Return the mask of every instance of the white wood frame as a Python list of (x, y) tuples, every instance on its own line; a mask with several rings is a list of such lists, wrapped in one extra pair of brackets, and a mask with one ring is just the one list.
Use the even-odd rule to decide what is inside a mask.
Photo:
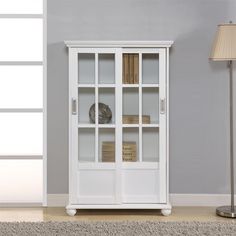
[[(116, 116), (115, 125), (106, 125), (98, 124), (98, 118), (95, 124), (78, 124), (78, 116), (71, 116), (72, 110), (71, 105), (69, 107), (69, 196), (69, 204), (67, 207), (67, 214), (74, 215), (77, 209), (100, 209), (104, 208), (111, 209), (162, 209), (163, 216), (171, 213), (171, 206), (169, 202), (169, 178), (168, 174), (169, 146), (169, 91), (169, 49), (174, 41), (64, 41), (69, 49), (69, 104), (71, 104), (71, 99), (75, 99), (77, 105), (78, 103), (77, 88), (95, 88), (95, 98), (96, 108), (98, 108), (98, 87), (115, 87), (116, 113), (118, 108), (118, 114), (122, 114), (122, 103), (116, 101), (122, 101), (123, 87), (134, 87), (139, 89), (139, 124), (127, 125), (122, 125), (122, 116)], [(98, 163), (98, 145), (97, 141), (95, 143), (95, 163), (80, 163), (78, 166), (78, 155), (77, 148), (72, 148), (78, 145), (77, 133), (78, 127), (91, 128), (95, 128), (95, 139), (98, 140), (98, 128), (105, 128), (128, 127), (135, 127), (139, 129), (139, 144), (142, 140), (142, 127), (159, 127), (159, 133), (162, 138), (160, 139), (159, 162), (143, 163), (138, 162), (131, 165), (128, 163), (122, 163), (122, 158), (116, 158), (116, 163)], [(158, 203), (148, 203), (144, 204), (138, 203), (127, 204), (122, 203), (121, 189), (122, 183), (122, 169), (158, 169), (160, 177), (160, 198)], [(100, 204), (86, 204), (86, 198), (82, 203), (78, 204), (77, 199), (77, 171), (82, 170), (99, 170), (101, 169), (114, 170), (116, 174), (115, 204), (110, 204), (114, 200), (110, 200), (105, 196), (101, 196), (100, 200)], [(159, 78), (165, 78), (160, 80), (158, 84), (142, 84), (142, 72), (141, 59), (139, 61), (139, 71), (140, 77), (139, 84), (128, 85), (122, 83), (122, 67), (122, 53), (131, 53), (133, 52), (138, 53), (141, 58), (142, 53), (159, 53)], [(159, 124), (141, 124), (142, 104), (142, 87), (159, 87), (159, 101), (164, 100), (164, 112), (159, 112)], [(97, 68), (98, 53), (115, 53), (115, 61), (116, 65), (115, 76), (116, 80), (114, 85), (98, 84), (98, 66)], [(78, 74), (78, 64), (77, 53), (95, 53), (95, 84), (77, 84)], [(116, 129), (116, 155), (122, 156), (122, 129)], [(139, 153), (142, 153), (142, 145), (139, 145)], [(147, 199), (153, 197), (146, 195)], [(140, 162), (143, 156), (140, 154)], [(160, 109), (162, 104), (158, 104)], [(93, 197), (86, 196), (93, 199)]]
[[(35, 204), (29, 203), (30, 204), (21, 203), (9, 204), (9, 206), (41, 206), (39, 205), (47, 206), (47, 0), (43, 0), (43, 14), (0, 14), (0, 18), (11, 18), (9, 19), (15, 18), (20, 19), (18, 18), (29, 19), (43, 19), (43, 61), (0, 61), (0, 66), (5, 65), (13, 66), (16, 65), (22, 66), (21, 65), (33, 66), (36, 65), (43, 66), (43, 108), (30, 109), (20, 109), (8, 108), (0, 109), (0, 113), (3, 112), (22, 112), (29, 113), (36, 112), (43, 113), (43, 155), (23, 155), (25, 156), (17, 155), (0, 155), (0, 159), (18, 159), (16, 160), (23, 159), (21, 160), (28, 159), (42, 159), (43, 163), (43, 196), (42, 203), (33, 203)], [(2, 204), (4, 207), (8, 205)]]

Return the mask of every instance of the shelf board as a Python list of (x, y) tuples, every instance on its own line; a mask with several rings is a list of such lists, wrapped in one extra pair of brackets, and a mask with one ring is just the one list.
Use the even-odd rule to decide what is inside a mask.
[(114, 124), (98, 124), (98, 128), (114, 128), (117, 126)]
[(95, 128), (97, 126), (99, 128), (114, 128), (116, 127), (115, 124), (97, 124), (99, 125), (88, 123), (79, 123), (78, 126), (78, 128)]
[(78, 128), (95, 128), (95, 124), (85, 123), (79, 123), (78, 126)]
[(94, 87), (103, 88), (115, 88), (116, 86), (116, 84), (97, 84), (99, 85), (91, 84), (78, 84), (78, 86), (77, 84), (78, 88), (96, 88)]
[(150, 124), (141, 124), (142, 127), (155, 127), (153, 128), (158, 127), (159, 127), (159, 124), (157, 123), (152, 123)]
[(137, 88), (139, 87), (139, 84), (122, 84), (122, 87), (127, 88), (134, 88), (132, 87)]
[(143, 87), (147, 88), (145, 87), (149, 88), (148, 87), (152, 88), (155, 87), (153, 88), (157, 87), (158, 89), (159, 85), (160, 84), (142, 84), (142, 88)]
[(98, 84), (98, 87), (101, 88), (115, 88), (116, 86), (116, 84)]
[(123, 129), (124, 128), (128, 127), (126, 128), (133, 127), (140, 127), (140, 126), (145, 128), (148, 127), (146, 128), (151, 127), (149, 128), (153, 127), (153, 128), (157, 127), (158, 129), (159, 125), (160, 124), (154, 123), (150, 124), (122, 124)]
[(95, 88), (95, 84), (78, 84), (78, 86), (77, 84), (78, 88)]
[(126, 128), (133, 127), (139, 127), (139, 124), (122, 124), (123, 129), (124, 128), (128, 127)]

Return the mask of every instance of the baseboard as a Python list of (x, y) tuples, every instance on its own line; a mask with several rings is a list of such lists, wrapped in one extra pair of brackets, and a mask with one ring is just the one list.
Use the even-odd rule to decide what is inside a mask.
[(48, 194), (47, 197), (47, 206), (50, 207), (65, 207), (68, 203), (68, 194)]
[[(230, 203), (230, 195), (228, 194), (170, 194), (170, 203), (174, 206), (215, 206), (213, 207), (224, 205), (229, 205)], [(68, 203), (68, 194), (48, 194), (48, 207), (65, 207)], [(236, 195), (235, 197), (235, 203), (236, 201)]]
[[(230, 205), (230, 194), (170, 194), (170, 202), (172, 205), (173, 206), (215, 206), (213, 207), (225, 205)], [(236, 197), (235, 195), (235, 199), (236, 201)]]

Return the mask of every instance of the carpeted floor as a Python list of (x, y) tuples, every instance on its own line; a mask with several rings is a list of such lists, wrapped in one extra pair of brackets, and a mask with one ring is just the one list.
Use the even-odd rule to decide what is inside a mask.
[(147, 236), (151, 235), (162, 236), (176, 236), (180, 235), (203, 236), (236, 236), (236, 221), (232, 221), (231, 223), (203, 222), (166, 222), (144, 221), (125, 221), (95, 222), (91, 221), (87, 222), (80, 222), (76, 221), (76, 222), (19, 222), (14, 223), (2, 222), (0, 224), (0, 236), (24, 236), (28, 235), (33, 236), (46, 235), (53, 236), (55, 235), (66, 236), (104, 236), (110, 235), (115, 236)]

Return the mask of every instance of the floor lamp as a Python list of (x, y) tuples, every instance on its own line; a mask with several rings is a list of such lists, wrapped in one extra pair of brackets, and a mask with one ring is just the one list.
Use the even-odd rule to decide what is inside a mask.
[(236, 24), (232, 24), (232, 21), (228, 24), (222, 24), (218, 26), (218, 30), (215, 38), (211, 54), (210, 59), (214, 61), (227, 61), (229, 70), (229, 91), (230, 113), (230, 172), (231, 194), (231, 206), (221, 206), (216, 209), (216, 214), (225, 217), (232, 218), (236, 218), (236, 208), (234, 205), (234, 159), (233, 136), (233, 60), (236, 60)]

